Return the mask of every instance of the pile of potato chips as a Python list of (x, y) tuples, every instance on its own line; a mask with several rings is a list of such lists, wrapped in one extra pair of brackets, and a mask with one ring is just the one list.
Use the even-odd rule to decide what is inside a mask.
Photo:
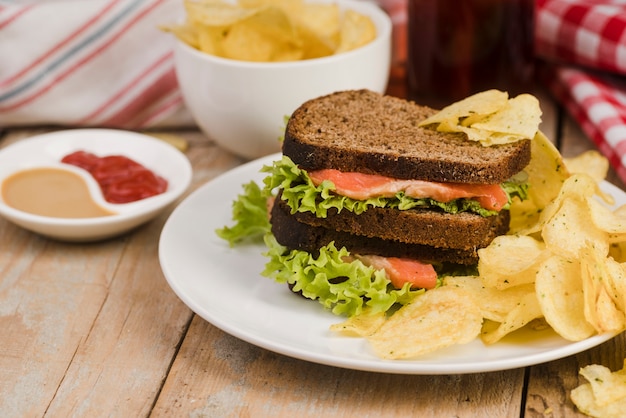
[(180, 40), (197, 49), (209, 54), (236, 60), (260, 62), (272, 62), (302, 60), (323, 57), (355, 49), (372, 41), (376, 36), (376, 27), (369, 17), (352, 10), (341, 11), (337, 4), (316, 2), (306, 3), (301, 0), (239, 0), (238, 4), (219, 0), (184, 0), (187, 17), (186, 23), (164, 26), (160, 28), (176, 35)]
[[(544, 329), (549, 326), (567, 340), (578, 341), (600, 333), (616, 334), (626, 329), (626, 207), (612, 209), (613, 198), (602, 191), (599, 185), (608, 172), (608, 161), (596, 151), (590, 151), (572, 159), (563, 159), (558, 151), (538, 129), (540, 111), (535, 110), (535, 98), (511, 105), (515, 110), (504, 110), (517, 115), (529, 115), (524, 129), (508, 129), (506, 136), (526, 136), (534, 125), (530, 165), (525, 169), (530, 184), (528, 200), (515, 202), (511, 209), (512, 220), (510, 234), (496, 238), (488, 248), (479, 250), (478, 276), (444, 278), (442, 286), (424, 293), (389, 317), (373, 314), (349, 319), (332, 327), (333, 331), (367, 338), (376, 354), (383, 358), (394, 359), (414, 358), (448, 346), (466, 343), (479, 337), (485, 344), (492, 344), (522, 327)], [(480, 112), (493, 112), (494, 104), (485, 97), (505, 97), (505, 109), (511, 102), (507, 97), (490, 91), (464, 100), (445, 109), (430, 119), (439, 121), (438, 129), (461, 126), (464, 133), (467, 119), (478, 120), (498, 122), (490, 127), (503, 126), (498, 117), (490, 119)]]
[(581, 369), (580, 374), (589, 382), (572, 390), (571, 395), (572, 400), (581, 412), (589, 416), (607, 418), (623, 418), (626, 410), (626, 360), (622, 369), (612, 373), (609, 368), (599, 365), (590, 365)]
[(538, 100), (534, 96), (527, 94), (522, 94), (513, 98), (509, 98), (508, 93), (497, 90), (488, 90), (469, 97), (446, 107), (436, 114), (420, 123), (422, 127), (434, 125), (436, 130), (443, 132), (464, 132), (470, 140), (479, 142), (485, 146), (514, 142), (523, 139), (532, 139), (537, 131), (542, 115)]

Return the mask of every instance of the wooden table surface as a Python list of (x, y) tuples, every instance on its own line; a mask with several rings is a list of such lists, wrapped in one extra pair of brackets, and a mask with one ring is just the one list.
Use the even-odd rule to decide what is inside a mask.
[[(0, 416), (5, 417), (162, 417), (451, 417), (560, 417), (579, 416), (569, 397), (569, 392), (584, 381), (577, 375), (580, 367), (593, 363), (603, 364), (614, 370), (621, 367), (626, 352), (623, 334), (595, 348), (573, 356), (535, 366), (488, 373), (452, 375), (399, 375), (348, 370), (306, 362), (270, 352), (232, 337), (194, 314), (170, 289), (159, 266), (157, 251), (159, 233), (171, 210), (128, 235), (94, 244), (69, 244), (41, 238), (0, 218)], [(244, 162), (215, 145), (200, 132), (192, 131), (167, 131), (184, 137), (190, 145), (186, 153), (194, 168), (192, 190)], [(564, 156), (572, 156), (594, 147), (576, 124), (544, 93), (538, 93), (544, 114), (541, 129), (558, 144)], [(50, 129), (5, 129), (0, 137), (0, 148)], [(609, 180), (625, 188), (612, 172)]]

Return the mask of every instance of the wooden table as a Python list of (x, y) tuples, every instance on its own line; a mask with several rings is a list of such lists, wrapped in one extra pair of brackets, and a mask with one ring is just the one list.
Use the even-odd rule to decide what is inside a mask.
[[(159, 234), (169, 214), (165, 214), (128, 235), (103, 242), (84, 245), (56, 242), (34, 235), (0, 218), (0, 417), (94, 417), (101, 416), (124, 417), (357, 417), (499, 417), (580, 416), (569, 398), (569, 391), (584, 381), (578, 375), (579, 367), (598, 362), (616, 370), (625, 356), (626, 338), (623, 334), (589, 351), (545, 364), (498, 372), (458, 375), (397, 375), (356, 371), (315, 364), (275, 354), (232, 337), (197, 316), (179, 300), (167, 284), (156, 257)], [(190, 145), (186, 153), (194, 168), (192, 190), (244, 161), (219, 148), (198, 131), (169, 132), (184, 137)], [(557, 108), (547, 95), (539, 93), (544, 113), (542, 130), (557, 142), (566, 157), (593, 147), (577, 125)], [(6, 129), (0, 139), (0, 148), (48, 129)], [(610, 180), (624, 188), (613, 172)]]

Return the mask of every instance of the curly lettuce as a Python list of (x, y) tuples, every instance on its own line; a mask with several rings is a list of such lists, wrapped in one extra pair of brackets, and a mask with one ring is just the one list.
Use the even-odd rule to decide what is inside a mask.
[(216, 230), (217, 235), (223, 239), (227, 240), (232, 247), (245, 239), (257, 239), (270, 231), (270, 226), (267, 203), (267, 197), (257, 183), (252, 181), (243, 186), (243, 191), (232, 204), (232, 218), (235, 222), (233, 226), (226, 226), (220, 229)]
[[(305, 170), (300, 169), (289, 157), (283, 156), (281, 160), (275, 161), (272, 166), (264, 166), (263, 171), (271, 174), (264, 179), (266, 195), (278, 187), (282, 190), (282, 198), (290, 206), (292, 213), (301, 212), (310, 212), (321, 218), (325, 218), (330, 209), (336, 209), (339, 213), (343, 209), (359, 214), (372, 207), (379, 207), (396, 208), (400, 210), (407, 210), (417, 208), (438, 208), (446, 213), (472, 212), (485, 217), (497, 215), (497, 211), (489, 210), (482, 207), (477, 200), (463, 198), (453, 200), (449, 202), (439, 202), (430, 198), (413, 198), (401, 192), (390, 198), (379, 197), (362, 200), (357, 200), (333, 193), (334, 187), (333, 182), (325, 181), (317, 186), (312, 181)], [(508, 193), (508, 202), (503, 209), (508, 209), (515, 195), (522, 200), (527, 199), (528, 189), (528, 183), (517, 179), (513, 179), (502, 184), (503, 189)]]
[(267, 234), (265, 240), (268, 250), (266, 254), (269, 260), (262, 274), (280, 283), (287, 283), (293, 291), (307, 298), (316, 300), (336, 315), (340, 315), (349, 317), (360, 314), (366, 306), (371, 313), (386, 312), (398, 304), (403, 305), (408, 303), (418, 294), (425, 291), (422, 289), (412, 290), (408, 282), (400, 289), (393, 288), (384, 271), (367, 266), (357, 259), (350, 261), (349, 252), (343, 247), (338, 250), (332, 242), (320, 249), (318, 254), (314, 255), (304, 251), (290, 250), (279, 244), (271, 234)]

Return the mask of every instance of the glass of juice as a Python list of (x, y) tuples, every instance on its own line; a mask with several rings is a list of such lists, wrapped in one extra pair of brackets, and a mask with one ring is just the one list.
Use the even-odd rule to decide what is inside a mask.
[(509, 92), (510, 96), (532, 90), (534, 53), (533, 44), (534, 18), (534, 0), (408, 0), (407, 71), (408, 97), (418, 103), (440, 108), (474, 93), (494, 88)]

